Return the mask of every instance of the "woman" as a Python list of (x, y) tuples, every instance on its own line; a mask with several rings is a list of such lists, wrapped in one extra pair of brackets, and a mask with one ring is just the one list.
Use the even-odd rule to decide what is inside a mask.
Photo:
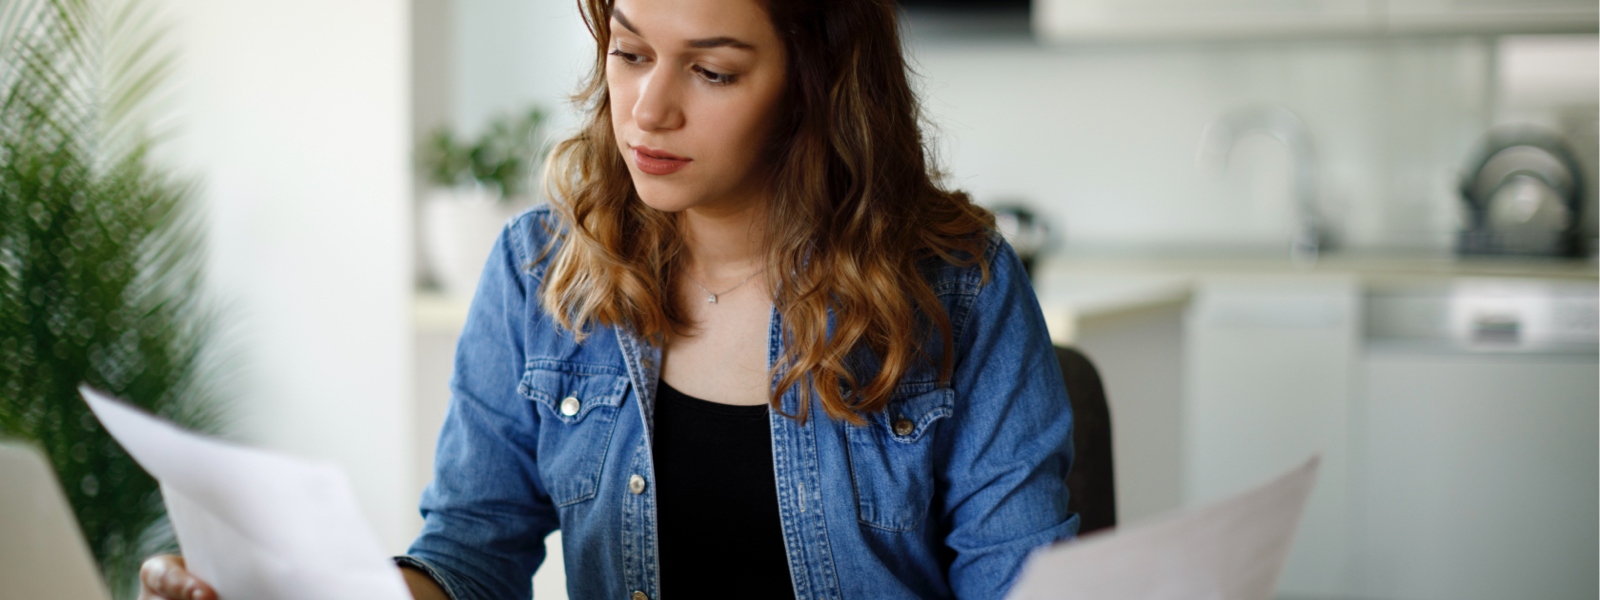
[[(526, 598), (549, 532), (562, 529), (569, 588), (575, 598), (729, 595), (810, 598), (1000, 597), (1031, 549), (1074, 534), (1078, 520), (1066, 510), (1071, 416), (1036, 301), (1014, 252), (992, 232), (991, 215), (933, 183), (896, 30), (893, 3), (886, 0), (587, 0), (584, 15), (597, 41), (595, 70), (579, 98), (590, 112), (588, 126), (554, 152), (546, 178), (555, 202), (509, 222), (483, 275), (458, 349), (451, 406), (439, 441), (435, 479), (423, 496), (424, 531), (400, 563), (416, 598)], [(145, 573), (147, 594), (211, 593), (170, 557), (151, 560)]]

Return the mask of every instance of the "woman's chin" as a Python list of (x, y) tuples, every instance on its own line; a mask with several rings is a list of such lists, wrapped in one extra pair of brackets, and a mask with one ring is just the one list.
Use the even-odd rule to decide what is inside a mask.
[(642, 181), (639, 177), (634, 177), (634, 188), (637, 195), (644, 204), (656, 210), (669, 213), (674, 213), (692, 209), (701, 209), (713, 214), (740, 212), (747, 208), (750, 202), (759, 201), (762, 196), (753, 193), (737, 194), (721, 188), (709, 188), (701, 185), (692, 185), (687, 181), (651, 181), (647, 175)]
[(697, 199), (679, 190), (664, 190), (659, 188), (665, 186), (656, 186), (652, 185), (640, 186), (636, 184), (635, 188), (638, 196), (645, 205), (651, 208), (662, 212), (673, 213), (682, 211), (697, 205)]

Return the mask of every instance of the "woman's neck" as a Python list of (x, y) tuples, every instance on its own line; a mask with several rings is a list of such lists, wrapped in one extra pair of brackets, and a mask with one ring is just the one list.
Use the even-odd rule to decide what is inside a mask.
[(689, 259), (689, 267), (696, 276), (721, 282), (727, 279), (742, 279), (761, 268), (764, 261), (762, 254), (765, 229), (764, 203), (753, 202), (734, 210), (721, 210), (704, 207), (685, 210), (682, 222)]

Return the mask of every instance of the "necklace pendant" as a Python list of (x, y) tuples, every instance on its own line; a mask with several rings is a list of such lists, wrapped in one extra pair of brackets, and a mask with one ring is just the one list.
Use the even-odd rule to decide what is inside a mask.
[(717, 297), (715, 294), (711, 294), (708, 298), (708, 303), (714, 304), (717, 303)]

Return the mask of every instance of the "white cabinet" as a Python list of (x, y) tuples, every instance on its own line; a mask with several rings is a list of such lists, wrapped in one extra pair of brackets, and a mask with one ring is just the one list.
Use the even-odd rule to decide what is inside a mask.
[(1360, 33), (1370, 29), (1373, 17), (1368, 0), (1307, 0), (1295, 2), (1277, 2), (1261, 0), (1033, 0), (1034, 31), (1043, 39), (1072, 42), (1175, 38), (1220, 38), (1303, 33)]
[(1333, 275), (1208, 277), (1197, 287), (1185, 329), (1185, 376), (1184, 421), (1186, 503), (1192, 505), (1221, 498), (1262, 482), (1320, 452), (1323, 462), (1279, 588), (1283, 597), (1344, 597), (1349, 564), (1348, 511), (1350, 441), (1349, 396), (1361, 329), (1359, 316), (1360, 284), (1354, 276)]
[(1033, 28), (1039, 39), (1067, 43), (1175, 39), (1281, 38), (1308, 35), (1370, 35), (1422, 33), (1533, 33), (1596, 31), (1600, 10), (1593, 1), (1575, 0), (1081, 0), (1033, 0)]
[(1491, 600), (1503, 598), (1596, 598), (1600, 463), (1595, 450), (1600, 441), (1600, 357), (1596, 353), (1596, 302), (1593, 281), (1482, 280), (1456, 279), (1389, 290), (1352, 275), (1281, 275), (1205, 277), (1197, 287), (1184, 331), (1184, 503), (1201, 504), (1261, 481), (1317, 451), (1325, 458), (1280, 587), (1280, 598), (1360, 598), (1376, 600)]
[(1395, 33), (1474, 32), (1499, 33), (1594, 32), (1597, 27), (1597, 4), (1591, 0), (1386, 0), (1383, 23), (1388, 30)]
[(1595, 449), (1600, 440), (1599, 298), (1593, 281), (1548, 281), (1502, 278), (1460, 278), (1453, 281), (1371, 288), (1365, 297), (1367, 332), (1352, 409), (1355, 484), (1352, 488), (1352, 591), (1364, 598), (1403, 600), (1490, 600), (1502, 598), (1596, 598), (1600, 469)]
[(1595, 353), (1543, 354), (1444, 351), (1411, 345), (1374, 344), (1362, 362), (1363, 386), (1354, 412), (1361, 435), (1356, 467), (1363, 474), (1352, 496), (1352, 596), (1388, 600), (1495, 600), (1507, 598), (1588, 599), (1596, 598), (1597, 533), (1597, 384), (1600, 372)]
[(1170, 512), (1183, 507), (1182, 346), (1183, 321), (1193, 285), (1188, 276), (1078, 273), (1066, 277), (1042, 275), (1034, 283), (1053, 341), (1060, 346), (1073, 346), (1084, 352), (1097, 368), (1111, 413), (1111, 436), (1118, 523), (1131, 523)]
[(1280, 584), (1279, 598), (1390, 600), (1593, 599), (1600, 591), (1600, 455), (1600, 302), (1592, 263), (1499, 260), (1403, 261), (1328, 258), (1309, 270), (1292, 268), (1286, 262), (1084, 257), (1044, 264), (1035, 284), (1053, 334), (1084, 349), (1100, 369), (1111, 411), (1120, 521), (1126, 524), (1184, 506), (1197, 506), (1250, 488), (1320, 452), (1324, 460)]

